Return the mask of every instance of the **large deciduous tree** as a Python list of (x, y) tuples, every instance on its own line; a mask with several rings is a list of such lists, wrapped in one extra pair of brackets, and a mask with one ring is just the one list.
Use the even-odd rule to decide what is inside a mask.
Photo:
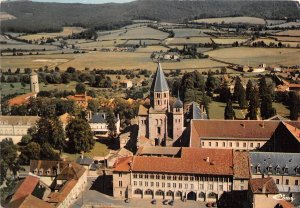
[(86, 152), (90, 151), (93, 147), (95, 143), (91, 129), (88, 123), (85, 119), (79, 118), (73, 118), (69, 123), (66, 128), (66, 134), (69, 139), (69, 143), (68, 147), (73, 151), (78, 153), (82, 151)]

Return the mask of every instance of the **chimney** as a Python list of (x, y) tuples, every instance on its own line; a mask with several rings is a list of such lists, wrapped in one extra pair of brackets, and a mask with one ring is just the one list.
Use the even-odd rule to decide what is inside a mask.
[(266, 127), (265, 126), (264, 121), (263, 119), (262, 128)]
[(208, 156), (206, 159), (206, 162), (210, 162), (210, 158)]
[(262, 191), (262, 193), (266, 193), (266, 188), (265, 184), (263, 184)]

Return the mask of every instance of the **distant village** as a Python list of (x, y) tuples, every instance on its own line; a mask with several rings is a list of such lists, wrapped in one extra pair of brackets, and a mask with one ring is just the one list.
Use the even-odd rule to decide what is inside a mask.
[[(19, 143), (23, 163), (22, 168), (14, 168), (8, 163), (7, 174), (17, 178), (16, 186), (5, 199), (4, 207), (69, 207), (76, 203), (89, 185), (88, 178), (101, 178), (105, 188), (100, 188), (101, 192), (111, 191), (111, 196), (130, 205), (134, 199), (149, 199), (153, 205), (160, 202), (171, 205), (181, 202), (194, 201), (204, 202), (208, 206), (229, 207), (292, 207), (299, 202), (300, 158), (300, 134), (299, 111), (296, 119), (290, 120), (274, 113), (270, 117), (264, 118), (258, 117), (239, 120), (232, 115), (224, 120), (210, 119), (205, 102), (183, 102), (181, 89), (179, 86), (175, 97), (171, 96), (170, 89), (161, 64), (158, 62), (156, 71), (152, 79), (149, 96), (137, 105), (137, 113), (129, 125), (122, 124), (125, 120), (106, 107), (105, 111), (91, 111), (91, 103), (95, 98), (87, 94), (83, 84), (77, 84), (75, 94), (67, 96), (62, 102), (72, 102), (75, 106), (73, 113), (64, 113), (57, 117), (51, 114), (52, 110), (57, 111), (58, 103), (53, 110), (50, 103), (45, 106), (45, 112), (38, 110), (38, 116), (0, 115), (0, 134), (2, 151), (7, 151)], [(25, 105), (33, 111), (35, 102), (44, 102), (38, 99), (40, 90), (38, 73), (30, 72), (30, 93), (19, 95), (8, 100), (8, 113)], [(293, 92), (299, 95), (299, 84), (291, 84), (278, 76), (284, 74), (291, 80), (300, 79), (287, 70), (274, 68), (276, 83), (275, 91), (286, 92)], [(90, 151), (95, 143), (95, 140), (108, 141), (115, 146), (106, 155), (90, 157), (84, 153)], [(221, 76), (230, 94), (236, 94), (236, 81), (247, 88), (245, 79), (232, 79), (227, 75)], [(77, 157), (72, 161), (66, 160), (57, 151), (61, 152), (60, 145), (68, 145), (73, 147)], [(128, 89), (135, 88), (131, 80), (121, 80), (120, 87)], [(111, 100), (104, 106), (112, 106), (116, 104)], [(129, 107), (135, 101), (127, 99)], [(10, 162), (17, 163), (21, 162), (15, 158)], [(235, 200), (238, 196), (241, 200)], [(266, 70), (266, 66), (261, 66)]]

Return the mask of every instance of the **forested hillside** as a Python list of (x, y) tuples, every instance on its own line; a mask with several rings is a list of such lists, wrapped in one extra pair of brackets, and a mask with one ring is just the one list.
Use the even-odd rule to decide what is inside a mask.
[(109, 29), (116, 28), (129, 23), (134, 19), (148, 19), (175, 22), (184, 22), (191, 19), (202, 18), (232, 16), (250, 16), (271, 19), (281, 19), (286, 17), (294, 19), (300, 18), (300, 12), (296, 2), (288, 1), (174, 1), (152, 0), (146, 0), (120, 4), (72, 4), (50, 3), (24, 2), (5, 2), (1, 3), (1, 10), (17, 17), (17, 19), (5, 21), (1, 22), (1, 31), (24, 32), (39, 32), (56, 31), (61, 30), (62, 26), (71, 26), (94, 27), (97, 29)]

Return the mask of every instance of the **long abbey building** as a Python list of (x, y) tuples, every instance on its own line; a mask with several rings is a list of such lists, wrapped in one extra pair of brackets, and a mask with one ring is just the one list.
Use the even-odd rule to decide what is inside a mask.
[(181, 136), (184, 129), (184, 120), (183, 103), (178, 96), (176, 101), (170, 106), (170, 90), (168, 86), (167, 82), (160, 63), (159, 62), (157, 68), (150, 90), (150, 107), (146, 107), (142, 105), (139, 107), (138, 120), (139, 129), (138, 134), (138, 144), (146, 143), (147, 145), (158, 146), (164, 146), (171, 145), (175, 141)]

